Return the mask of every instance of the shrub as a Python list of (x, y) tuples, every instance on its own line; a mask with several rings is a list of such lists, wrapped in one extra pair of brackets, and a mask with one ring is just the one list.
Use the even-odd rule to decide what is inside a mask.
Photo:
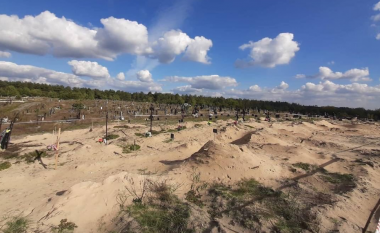
[(132, 217), (137, 226), (132, 228), (132, 224), (130, 222), (123, 226), (123, 232), (142, 232), (146, 233), (161, 232), (170, 232), (187, 233), (194, 232), (193, 228), (188, 228), (191, 211), (189, 205), (180, 201), (177, 196), (173, 194), (175, 188), (165, 183), (167, 182), (157, 182), (149, 180), (144, 180), (142, 188), (142, 194), (137, 196), (135, 191), (127, 189), (134, 198), (132, 204), (126, 208), (122, 208), (122, 212), (126, 213), (131, 217)]
[(301, 162), (293, 164), (294, 167), (297, 167), (302, 169), (306, 171), (309, 171), (311, 167), (311, 165), (307, 163), (304, 163)]
[(326, 182), (330, 183), (334, 185), (333, 191), (338, 194), (343, 194), (350, 191), (356, 187), (355, 178), (352, 174), (331, 173), (330, 173), (325, 170), (322, 170), (322, 179)]
[(114, 134), (111, 134), (107, 135), (106, 139), (109, 140), (115, 139), (119, 138), (119, 135)]
[(59, 222), (61, 223), (57, 226), (53, 226), (52, 229), (52, 231), (56, 233), (70, 233), (74, 231), (77, 226), (75, 223), (71, 222), (70, 223), (67, 219), (63, 219)]
[(5, 227), (5, 228), (3, 231), (3, 233), (26, 233), (29, 226), (29, 220), (24, 217), (13, 217), (10, 221), (6, 222)]
[(123, 153), (131, 153), (140, 149), (141, 148), (140, 145), (134, 144), (136, 145), (132, 144), (128, 144), (130, 145), (126, 145), (122, 146), (123, 150)]
[(9, 162), (2, 162), (4, 163), (0, 163), (0, 171), (7, 169), (11, 167), (11, 163)]

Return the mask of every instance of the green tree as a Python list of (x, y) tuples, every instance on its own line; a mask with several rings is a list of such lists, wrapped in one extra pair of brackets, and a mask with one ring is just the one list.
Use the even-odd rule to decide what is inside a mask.
[(6, 87), (5, 90), (5, 94), (8, 96), (15, 96), (20, 95), (19, 91), (12, 85), (10, 85)]

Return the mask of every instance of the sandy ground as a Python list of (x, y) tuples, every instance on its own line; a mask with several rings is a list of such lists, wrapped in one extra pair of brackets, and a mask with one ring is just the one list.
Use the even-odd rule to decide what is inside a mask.
[[(201, 173), (201, 179), (207, 182), (219, 181), (232, 184), (244, 178), (254, 178), (261, 183), (274, 189), (281, 189), (290, 179), (306, 174), (300, 169), (291, 172), (292, 164), (302, 162), (318, 165), (329, 163), (325, 168), (330, 172), (349, 173), (355, 176), (357, 185), (355, 189), (342, 195), (335, 195), (336, 201), (333, 205), (318, 206), (318, 211), (321, 218), (321, 233), (336, 230), (340, 232), (361, 232), (371, 211), (380, 197), (380, 133), (378, 124), (351, 124), (351, 122), (328, 122), (324, 120), (307, 123), (281, 122), (267, 123), (247, 122), (235, 125), (225, 121), (219, 121), (209, 126), (204, 122), (195, 124), (190, 122), (184, 123), (188, 129), (175, 133), (175, 139), (171, 142), (163, 142), (170, 138), (170, 133), (164, 133), (148, 138), (135, 137), (135, 132), (144, 132), (148, 129), (142, 125), (134, 125), (122, 132), (110, 125), (109, 132), (120, 135), (118, 139), (110, 140), (108, 145), (100, 144), (96, 141), (105, 134), (105, 127), (98, 127), (91, 132), (87, 129), (71, 131), (65, 131), (61, 135), (58, 167), (55, 171), (55, 157), (41, 159), (47, 166), (46, 170), (39, 162), (29, 163), (12, 161), (12, 167), (0, 172), (0, 216), (26, 215), (33, 223), (33, 229), (45, 229), (52, 224), (57, 225), (61, 219), (65, 218), (78, 224), (78, 232), (103, 232), (119, 210), (117, 196), (125, 190), (125, 186), (138, 185), (141, 180), (148, 176), (154, 179), (165, 180), (182, 185), (176, 192), (181, 199), (189, 188), (191, 176), (195, 170)], [(17, 145), (22, 148), (21, 154), (42, 149), (55, 142), (56, 138), (50, 133), (13, 138), (10, 147)], [(298, 180), (298, 184), (306, 189), (328, 191), (317, 173), (304, 176)], [(122, 153), (122, 148), (118, 145), (134, 143), (141, 146), (141, 150), (128, 154)], [(368, 230), (374, 231), (380, 214), (377, 210)], [(373, 166), (353, 162), (358, 159), (371, 162)], [(200, 163), (197, 156), (203, 153), (207, 154)], [(218, 134), (211, 133), (214, 128), (218, 129)], [(155, 126), (155, 130), (162, 129)]]

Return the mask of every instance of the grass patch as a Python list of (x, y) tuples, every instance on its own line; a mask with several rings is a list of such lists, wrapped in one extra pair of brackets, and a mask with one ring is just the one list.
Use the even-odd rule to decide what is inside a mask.
[(23, 217), (13, 217), (11, 220), (5, 223), (5, 229), (2, 230), (3, 233), (26, 233), (29, 227), (29, 221), (27, 218)]
[(127, 125), (117, 125), (119, 126), (114, 126), (114, 128), (118, 128), (127, 129), (132, 128)]
[(195, 232), (193, 228), (188, 227), (191, 213), (190, 208), (188, 204), (180, 201), (177, 196), (173, 194), (175, 189), (164, 182), (156, 182), (148, 180), (145, 180), (143, 186), (143, 191), (141, 196), (135, 196), (132, 190), (127, 190), (135, 197), (132, 204), (128, 206), (121, 206), (121, 212), (125, 213), (134, 220), (124, 224), (123, 228), (124, 232), (141, 232), (145, 233), (162, 232), (177, 232), (186, 233)]
[(0, 171), (7, 169), (11, 167), (11, 163), (9, 162), (3, 162), (1, 163), (0, 164)]
[(111, 140), (119, 138), (119, 135), (115, 134), (111, 134), (107, 135), (106, 139), (109, 140)]
[(199, 128), (202, 127), (202, 124), (195, 124), (194, 126), (195, 128)]
[(318, 232), (319, 222), (315, 213), (310, 211), (310, 206), (299, 201), (291, 195), (283, 193), (261, 185), (260, 183), (253, 179), (243, 179), (234, 186), (227, 186), (221, 183), (216, 183), (210, 186), (208, 191), (212, 199), (212, 204), (210, 210), (211, 217), (222, 217), (223, 214), (226, 214), (232, 218), (232, 222), (255, 232), (260, 232), (264, 231), (263, 226), (271, 226), (271, 232), (303, 232), (305, 231)]
[[(33, 163), (35, 158), (37, 157), (37, 152), (35, 151), (33, 151), (22, 155), (18, 157), (19, 159), (23, 160), (28, 163)], [(45, 157), (49, 157), (53, 156), (53, 154), (49, 154), (45, 151), (42, 151), (41, 157), (43, 158)]]
[(174, 132), (178, 132), (182, 130), (185, 130), (186, 128), (186, 126), (178, 126), (178, 127), (174, 129), (170, 129), (165, 132), (171, 133)]
[(355, 178), (352, 174), (331, 173), (330, 173), (325, 170), (322, 170), (322, 176), (321, 176), (324, 181), (330, 183), (334, 185), (333, 189), (334, 193), (338, 194), (342, 194), (346, 193), (350, 191), (356, 187)]
[(145, 137), (145, 134), (143, 133), (135, 133), (136, 136), (141, 137)]
[(52, 228), (52, 232), (57, 233), (69, 233), (74, 232), (75, 228), (79, 227), (75, 224), (76, 223), (70, 222), (66, 219), (63, 219), (59, 222), (61, 223), (57, 226), (53, 226)]
[(141, 146), (137, 144), (133, 145), (135, 144), (130, 144), (121, 146), (123, 149), (123, 151), (121, 152), (126, 153), (131, 153), (135, 151), (138, 151), (141, 147)]
[(368, 165), (372, 167), (373, 169), (374, 167), (374, 163), (370, 161), (363, 161), (363, 159), (356, 159), (354, 162), (358, 163), (360, 165)]
[(307, 163), (304, 163), (300, 162), (298, 163), (293, 164), (293, 166), (304, 170), (306, 171), (310, 171), (310, 170), (312, 167), (313, 166)]
[(201, 192), (205, 189), (206, 189), (208, 185), (207, 183), (200, 180), (200, 172), (196, 172), (195, 168), (192, 173), (191, 178), (192, 181), (190, 189), (185, 195), (185, 199), (190, 202), (191, 202), (200, 207), (203, 207), (204, 205), (202, 198)]

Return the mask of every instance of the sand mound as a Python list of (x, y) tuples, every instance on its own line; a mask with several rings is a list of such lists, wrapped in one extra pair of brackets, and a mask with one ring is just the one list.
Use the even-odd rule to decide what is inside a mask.
[(210, 140), (198, 151), (190, 156), (186, 161), (195, 161), (193, 162), (198, 163), (205, 164), (210, 163), (211, 160), (220, 159), (220, 157), (228, 157), (229, 152), (216, 143), (214, 141)]
[[(61, 219), (67, 219), (76, 223), (79, 229), (86, 229), (86, 232), (91, 232), (96, 230), (99, 224), (99, 218), (106, 222), (111, 220), (119, 210), (118, 196), (126, 196), (130, 195), (125, 188), (134, 189), (138, 193), (142, 191), (142, 183), (146, 176), (145, 176), (124, 172), (113, 176), (108, 177), (104, 181), (100, 183), (88, 181), (79, 183), (71, 187), (70, 189), (57, 192), (56, 197), (49, 198), (45, 206), (41, 207), (35, 211), (40, 213), (40, 222), (44, 225), (57, 225)], [(126, 204), (131, 203), (133, 198), (134, 197), (129, 197)], [(149, 179), (158, 179), (155, 177), (149, 177)]]
[(338, 128), (338, 126), (330, 123), (331, 122), (329, 122), (325, 120), (320, 120), (322, 121), (317, 121), (316, 124), (319, 125), (324, 126), (330, 128)]
[(246, 134), (242, 137), (232, 142), (231, 143), (231, 144), (238, 145), (243, 145), (249, 143), (251, 139), (252, 135), (253, 133), (254, 135), (254, 132), (250, 132)]

